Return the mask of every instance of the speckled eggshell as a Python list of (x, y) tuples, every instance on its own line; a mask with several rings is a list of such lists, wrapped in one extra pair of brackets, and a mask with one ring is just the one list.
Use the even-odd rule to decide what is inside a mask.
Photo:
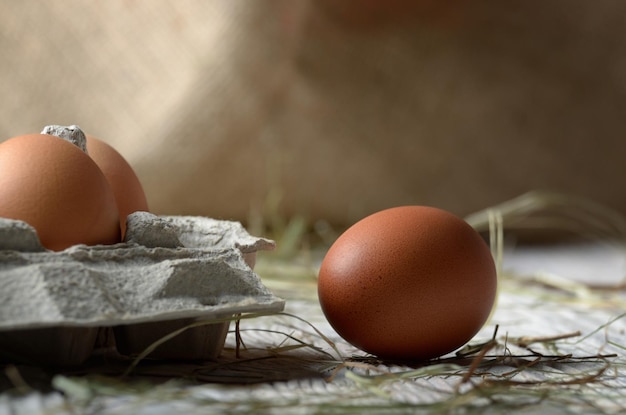
[(94, 161), (75, 145), (59, 137), (43, 134), (30, 134), (11, 138), (0, 144), (0, 217), (24, 221), (35, 228), (42, 244), (48, 249), (58, 251), (77, 244), (93, 245), (117, 243), (121, 241), (118, 209), (113, 192), (105, 177)]
[(94, 136), (86, 135), (86, 143), (88, 154), (96, 163), (101, 170), (108, 181), (113, 191), (119, 212), (120, 222), (120, 226), (123, 238), (126, 231), (126, 221), (129, 214), (139, 211), (149, 211), (147, 199), (142, 186), (134, 170), (122, 155), (110, 145)]
[(402, 206), (381, 211), (365, 218), (355, 224), (339, 237), (327, 252), (319, 271), (318, 294), (322, 309), (332, 327), (347, 341), (364, 351), (386, 359), (409, 360), (423, 360), (441, 356), (462, 346), (476, 334), (488, 319), (496, 298), (497, 280), (496, 269), (489, 247), (478, 233), (467, 223), (453, 214), (437, 208), (418, 206)]

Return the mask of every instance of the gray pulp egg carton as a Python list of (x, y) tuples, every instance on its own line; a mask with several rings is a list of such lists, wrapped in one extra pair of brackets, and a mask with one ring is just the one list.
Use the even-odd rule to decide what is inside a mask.
[(56, 253), (43, 248), (34, 229), (22, 221), (0, 219), (0, 358), (61, 366), (83, 364), (99, 347), (108, 346), (123, 355), (134, 356), (168, 334), (195, 324), (156, 348), (148, 357), (168, 359), (213, 359), (222, 351), (230, 320), (241, 314), (269, 314), (281, 311), (285, 302), (271, 293), (252, 270), (257, 251), (273, 249), (274, 241), (250, 236), (238, 222), (221, 221), (203, 217), (179, 216), (156, 216), (146, 212), (137, 212), (128, 216), (126, 240), (121, 244), (89, 246), (77, 245)]

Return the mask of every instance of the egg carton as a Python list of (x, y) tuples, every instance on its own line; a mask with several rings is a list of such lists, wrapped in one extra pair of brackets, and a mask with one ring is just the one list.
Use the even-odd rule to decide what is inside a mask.
[(148, 357), (163, 359), (214, 359), (222, 350), (231, 320), (239, 315), (252, 313), (267, 314), (279, 312), (284, 308), (284, 300), (273, 295), (253, 271), (257, 251), (274, 249), (274, 241), (249, 235), (240, 223), (193, 216), (158, 216), (145, 212), (136, 212), (128, 216), (125, 242), (113, 245), (76, 245), (59, 252), (48, 251), (41, 245), (34, 229), (21, 221), (0, 218), (0, 358), (59, 366), (83, 364), (97, 350), (107, 346), (122, 355), (136, 356), (156, 341), (179, 329), (181, 333), (157, 347)]

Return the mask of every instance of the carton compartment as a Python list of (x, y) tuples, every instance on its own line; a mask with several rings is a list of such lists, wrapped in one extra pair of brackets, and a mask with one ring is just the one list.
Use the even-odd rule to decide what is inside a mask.
[[(161, 344), (146, 357), (150, 359), (204, 360), (211, 360), (217, 358), (223, 348), (230, 324), (225, 322), (204, 325), (190, 328)], [(146, 323), (113, 327), (118, 353), (129, 356), (137, 356), (151, 345), (165, 336), (198, 321), (194, 319), (182, 319), (170, 321)]]
[(70, 366), (82, 364), (90, 357), (94, 349), (99, 329), (91, 327), (48, 327), (50, 328), (24, 329), (4, 332), (0, 332), (0, 356), (3, 360), (40, 365)]

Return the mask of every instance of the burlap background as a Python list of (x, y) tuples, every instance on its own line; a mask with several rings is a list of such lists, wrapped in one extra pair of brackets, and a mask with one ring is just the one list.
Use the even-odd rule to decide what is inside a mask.
[(118, 0), (96, 1), (68, 0), (0, 1), (0, 139), (39, 130), (46, 124), (75, 124), (116, 146), (136, 168), (155, 213), (194, 214), (245, 220), (251, 212), (297, 214), (344, 224), (380, 208), (407, 203), (434, 204), (462, 215), (535, 188), (572, 192), (626, 211), (626, 194), (623, 189), (626, 119), (626, 2), (618, 0), (477, 1), (237, 0)]

